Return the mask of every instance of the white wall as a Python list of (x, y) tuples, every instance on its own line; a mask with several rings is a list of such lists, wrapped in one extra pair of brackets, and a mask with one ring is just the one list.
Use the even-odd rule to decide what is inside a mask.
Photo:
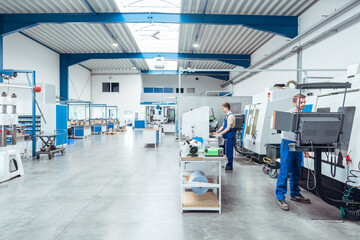
[[(92, 102), (99, 104), (116, 105), (119, 109), (119, 117), (123, 124), (124, 118), (124, 110), (132, 111), (134, 115), (136, 112), (145, 114), (145, 107), (140, 104), (140, 100), (142, 88), (142, 81), (140, 75), (92, 75)], [(120, 89), (118, 93), (113, 92), (103, 93), (102, 90), (102, 82), (119, 82)], [(101, 117), (101, 110), (96, 108), (92, 108), (92, 117)]]
[[(47, 121), (46, 125), (42, 120), (42, 130), (46, 132), (52, 132), (56, 127), (56, 119), (55, 96), (59, 94), (59, 55), (47, 48), (24, 36), (17, 33), (4, 37), (4, 69), (27, 70), (36, 70), (36, 83), (42, 86), (43, 90), (42, 92), (37, 94), (38, 101)], [(32, 95), (30, 90), (16, 90), (10, 89), (8, 93), (16, 92), (18, 96), (18, 104), (17, 111), (19, 115), (25, 114), (27, 115), (32, 113)], [(12, 84), (28, 85), (26, 75), (20, 73), (18, 77), (11, 81)], [(38, 110), (36, 114), (40, 114)]]
[[(59, 54), (20, 34), (16, 33), (4, 37), (4, 69), (27, 70), (36, 70), (36, 84), (41, 85), (42, 91), (36, 94), (38, 102), (47, 122), (41, 121), (42, 131), (48, 133), (53, 132), (56, 127), (56, 96), (59, 96), (59, 85), (60, 73), (59, 69), (60, 63)], [(84, 100), (90, 101), (91, 97), (90, 84), (90, 72), (79, 65), (75, 65), (69, 68), (69, 98)], [(18, 95), (18, 104), (17, 111), (19, 115), (32, 115), (32, 95), (30, 90), (26, 89), (9, 89), (10, 94), (14, 92)], [(19, 76), (13, 80), (10, 80), (11, 84), (16, 84), (28, 86), (28, 82), (25, 74), (19, 74)], [(8, 90), (0, 87), (0, 91)], [(33, 81), (31, 75), (29, 80)], [(40, 114), (37, 108), (37, 114)]]
[[(224, 81), (209, 77), (205, 76), (192, 76), (194, 75), (189, 76), (183, 75), (181, 78), (181, 87), (184, 88), (184, 93), (186, 93), (188, 88), (195, 88), (195, 94), (203, 94), (207, 91), (221, 91), (225, 90), (220, 85), (224, 83)], [(176, 88), (178, 88), (178, 75), (154, 75), (148, 74), (150, 75), (142, 74), (143, 87), (170, 87), (174, 88), (174, 92), (176, 92)], [(198, 78), (198, 80), (195, 79)]]
[[(302, 60), (303, 68), (314, 69), (324, 68), (329, 69), (333, 68), (342, 69), (354, 63), (360, 62), (360, 54), (354, 54), (360, 52), (360, 23), (357, 23), (306, 49), (303, 52)], [(253, 95), (263, 92), (265, 88), (273, 86), (276, 83), (285, 83), (286, 81), (296, 79), (296, 73), (292, 72), (262, 72), (244, 81), (226, 89), (234, 89), (235, 95)], [(328, 15), (350, 1), (334, 1), (336, 0), (327, 1), (321, 0), (300, 17), (300, 32), (302, 32), (323, 18), (323, 15)], [(252, 56), (252, 63), (256, 63), (260, 59), (274, 51), (286, 42), (286, 38), (276, 36), (256, 52)], [(300, 42), (303, 43), (349, 17), (360, 12), (360, 7), (356, 7), (349, 12), (323, 27)], [(272, 67), (273, 69), (296, 68), (296, 54), (290, 58), (277, 64)], [(311, 72), (308, 76), (328, 76), (332, 77), (346, 74), (339, 72)], [(279, 54), (290, 51), (293, 46)], [(317, 80), (308, 80), (311, 81), (319, 81)]]
[(91, 99), (91, 72), (88, 70), (84, 68), (79, 65), (74, 65), (70, 67), (69, 68), (69, 97), (71, 100), (75, 100), (90, 101)]

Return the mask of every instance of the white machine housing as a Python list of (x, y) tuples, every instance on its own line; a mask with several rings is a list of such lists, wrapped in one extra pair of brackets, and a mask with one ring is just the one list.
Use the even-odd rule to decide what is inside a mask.
[[(16, 112), (17, 99), (15, 94), (7, 96), (5, 92), (0, 95), (0, 124), (2, 131), (1, 135), (0, 158), (0, 182), (6, 181), (18, 176), (22, 176), (24, 173), (24, 171), (19, 151), (11, 148), (10, 146), (7, 146), (6, 141), (7, 136), (6, 129), (7, 126), (11, 127), (18, 124), (18, 116)], [(16, 128), (13, 128), (13, 131), (16, 131)], [(15, 134), (12, 138), (14, 139)]]
[(266, 149), (265, 144), (274, 143), (280, 144), (281, 140), (281, 136), (276, 130), (272, 129), (272, 119), (274, 111), (287, 111), (293, 108), (292, 99), (294, 95), (298, 94), (298, 90), (290, 88), (280, 88), (274, 87), (272, 88), (267, 88), (264, 93), (254, 96), (253, 104), (245, 106), (245, 113), (247, 110), (247, 115), (243, 139), (243, 147), (247, 150), (255, 153), (259, 155), (266, 155)]

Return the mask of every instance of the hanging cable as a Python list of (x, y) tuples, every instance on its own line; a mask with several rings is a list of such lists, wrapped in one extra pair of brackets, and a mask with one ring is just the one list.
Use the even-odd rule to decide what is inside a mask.
[[(358, 188), (355, 186), (357, 183), (356, 179), (359, 178), (360, 174), (360, 161), (358, 164), (358, 169), (356, 170), (350, 170), (350, 165), (352, 161), (349, 155), (351, 151), (346, 155), (346, 158), (347, 179), (344, 186), (344, 190), (342, 199), (345, 200), (350, 201), (354, 198), (351, 194), (354, 188)], [(359, 206), (360, 208), (360, 204), (359, 202), (355, 202), (350, 205), (346, 208), (341, 208), (341, 216), (343, 217), (348, 216), (354, 218), (360, 219), (360, 211)], [(352, 184), (353, 186), (349, 185)]]
[[(315, 189), (317, 185), (316, 178), (315, 174), (314, 173), (310, 168), (309, 158), (307, 158), (308, 171), (307, 174), (307, 189), (311, 191)], [(314, 180), (314, 183), (313, 187), (310, 187), (310, 183), (309, 185), (310, 179), (310, 171), (312, 175)], [(311, 146), (311, 150), (313, 153), (313, 145), (311, 139), (310, 141)], [(315, 166), (315, 159), (314, 161), (313, 160)]]
[(330, 157), (331, 173), (332, 177), (335, 177), (336, 175), (336, 168), (337, 170), (336, 163), (336, 158), (332, 153)]

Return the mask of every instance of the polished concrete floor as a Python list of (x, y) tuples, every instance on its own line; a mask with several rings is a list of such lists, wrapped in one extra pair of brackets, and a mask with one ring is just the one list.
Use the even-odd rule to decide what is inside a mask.
[[(188, 240), (211, 239), (351, 239), (360, 239), (360, 226), (357, 222), (345, 220), (310, 220), (319, 218), (313, 217), (311, 211), (306, 211), (310, 206), (299, 206), (289, 202), (291, 210), (287, 212), (280, 210), (277, 206), (274, 195), (276, 181), (263, 174), (259, 165), (237, 161), (232, 172), (223, 172), (223, 201), (222, 214), (211, 212), (190, 212), (180, 213), (180, 188), (179, 183), (178, 144), (173, 136), (166, 136), (157, 148), (142, 146), (142, 132), (129, 131), (115, 136), (93, 136), (88, 140), (78, 140), (67, 148), (66, 157), (58, 156), (50, 161), (43, 155), (40, 160), (24, 159), (25, 176), (0, 184), (0, 240), (17, 239), (88, 239), (164, 239), (169, 240), (184, 239)], [(323, 215), (329, 213), (330, 218), (338, 210), (330, 206), (322, 204), (321, 200), (311, 194), (303, 192), (313, 200), (312, 207), (322, 205)]]

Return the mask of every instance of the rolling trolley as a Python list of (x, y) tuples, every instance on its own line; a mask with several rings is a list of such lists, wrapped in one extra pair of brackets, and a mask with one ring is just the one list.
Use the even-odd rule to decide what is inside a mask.
[(262, 169), (265, 175), (266, 174), (270, 176), (268, 177), (275, 178), (278, 176), (278, 169), (280, 169), (280, 164), (277, 160), (279, 157), (280, 159), (280, 144), (266, 144), (266, 157), (263, 158), (263, 161), (265, 164)]
[[(66, 155), (65, 154), (64, 141), (66, 130), (62, 129), (55, 129), (54, 134), (44, 135), (36, 135), (33, 137), (38, 138), (43, 142), (43, 144), (39, 151), (36, 152), (36, 159), (40, 159), (40, 155), (43, 154), (47, 154), (49, 159), (49, 160), (53, 158), (56, 152), (57, 153), (61, 153), (62, 156)], [(56, 139), (58, 136), (62, 136), (62, 141), (63, 139), (61, 146), (56, 146)]]

